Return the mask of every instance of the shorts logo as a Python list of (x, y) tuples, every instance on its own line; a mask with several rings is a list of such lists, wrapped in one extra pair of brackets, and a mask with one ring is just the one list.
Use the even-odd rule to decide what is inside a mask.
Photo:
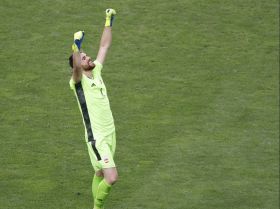
[(104, 162), (107, 163), (109, 162), (109, 159), (108, 158), (104, 158)]

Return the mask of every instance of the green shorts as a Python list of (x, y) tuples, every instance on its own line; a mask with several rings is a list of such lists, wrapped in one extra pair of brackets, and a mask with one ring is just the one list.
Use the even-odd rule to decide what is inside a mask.
[(87, 145), (90, 158), (93, 167), (95, 171), (101, 170), (101, 169), (105, 168), (109, 168), (116, 167), (113, 157), (114, 157), (116, 146), (116, 137), (115, 130), (113, 133), (105, 137), (96, 139), (95, 144), (90, 143), (92, 142), (87, 142)]

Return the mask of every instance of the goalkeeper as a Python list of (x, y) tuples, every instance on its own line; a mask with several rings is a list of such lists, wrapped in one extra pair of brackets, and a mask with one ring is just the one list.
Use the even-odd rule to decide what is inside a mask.
[(82, 115), (85, 128), (85, 137), (91, 162), (95, 172), (92, 184), (92, 189), (94, 201), (94, 209), (103, 209), (105, 200), (110, 192), (112, 185), (117, 181), (118, 175), (115, 163), (113, 158), (114, 156), (116, 145), (116, 139), (114, 122), (107, 94), (107, 90), (102, 78), (101, 73), (107, 53), (112, 41), (112, 24), (116, 13), (114, 9), (108, 9), (105, 11), (106, 15), (106, 20), (97, 57), (94, 62), (86, 53), (81, 51), (81, 46), (85, 33), (81, 31), (74, 33), (74, 42), (72, 46), (73, 53), (69, 59), (69, 63), (72, 68), (72, 76), (70, 80), (70, 86), (74, 93), (77, 99), (78, 105)]

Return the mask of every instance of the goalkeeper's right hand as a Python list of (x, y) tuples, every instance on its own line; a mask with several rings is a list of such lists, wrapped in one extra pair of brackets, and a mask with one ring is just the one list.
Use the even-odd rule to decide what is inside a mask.
[(81, 45), (85, 34), (84, 31), (79, 31), (75, 33), (74, 36), (74, 42), (72, 46), (72, 48), (73, 52), (77, 52), (80, 51)]

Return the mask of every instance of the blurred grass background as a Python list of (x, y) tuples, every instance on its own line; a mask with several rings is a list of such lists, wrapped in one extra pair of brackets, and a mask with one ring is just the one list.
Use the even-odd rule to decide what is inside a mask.
[(0, 209), (71, 208), (92, 208), (91, 181), (93, 172), (84, 142), (82, 120), (73, 94), (69, 88), (68, 82), (70, 77), (68, 63), (73, 33), (78, 30), (86, 30), (84, 50), (95, 59), (104, 23), (104, 10), (109, 7), (115, 8), (118, 12), (113, 29), (113, 43), (103, 70), (103, 77), (106, 83), (116, 124), (118, 141), (116, 157), (120, 178), (109, 197), (106, 208), (123, 209), (279, 209), (279, 13), (279, 1), (227, 0), (154, 0), (88, 1), (44, 0), (15, 1), (2, 0), (0, 10), (2, 44), (0, 58), (2, 67), (0, 80), (1, 92), (1, 135)]

